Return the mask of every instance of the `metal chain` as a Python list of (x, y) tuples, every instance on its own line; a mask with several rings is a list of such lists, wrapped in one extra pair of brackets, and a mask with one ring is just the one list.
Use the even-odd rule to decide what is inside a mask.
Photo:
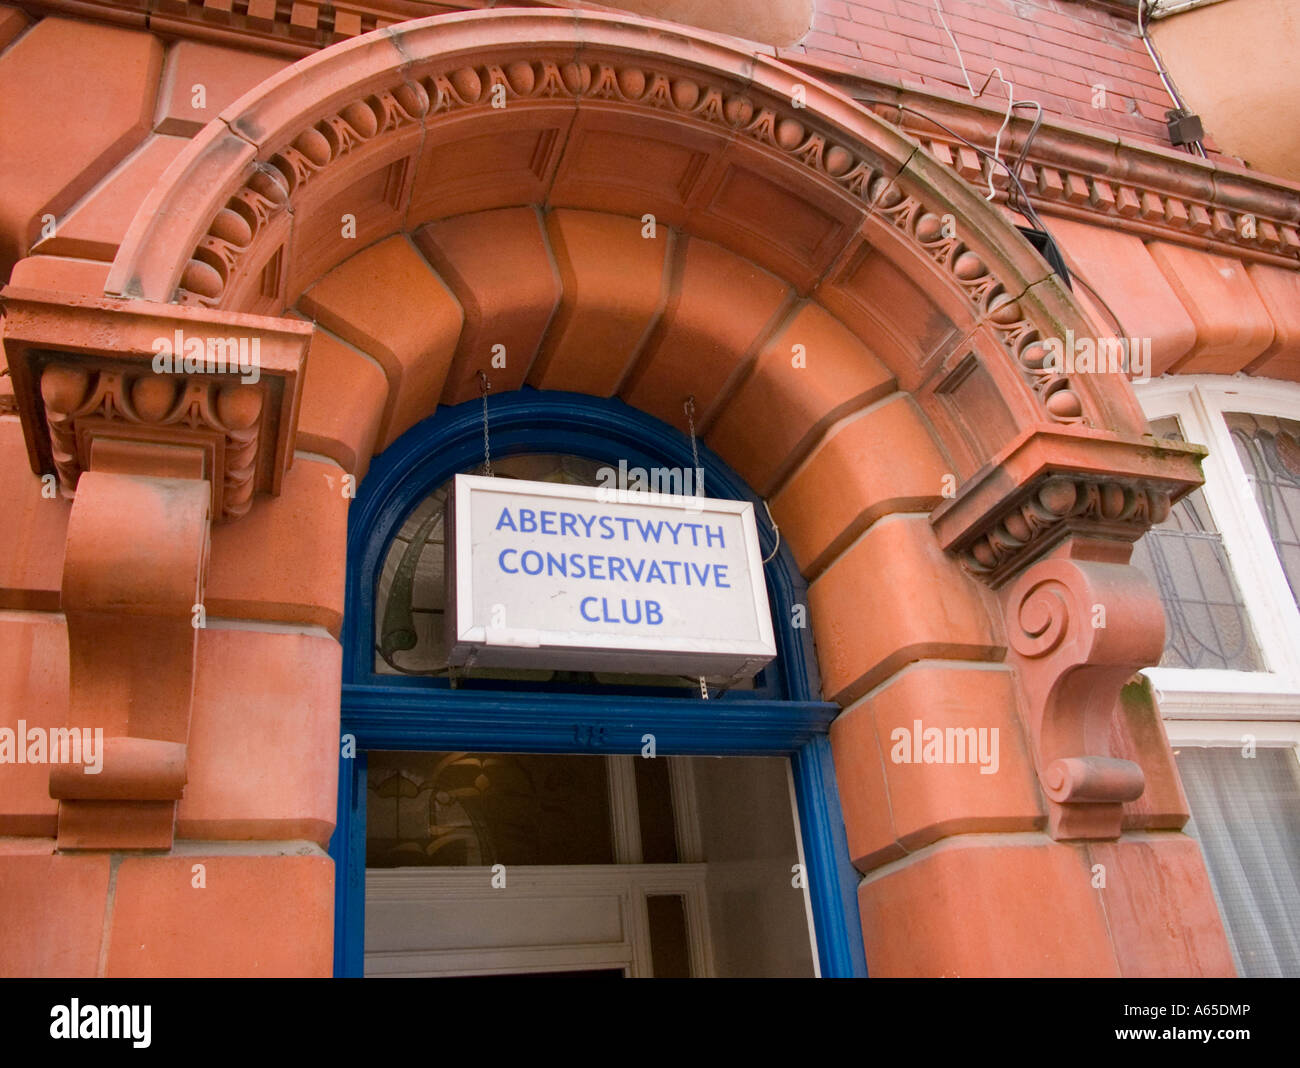
[(695, 410), (695, 399), (693, 394), (688, 396), (684, 406), (684, 410), (687, 417), (693, 458), (695, 476), (698, 481), (695, 488), (695, 495), (703, 497), (703, 473), (700, 463), (694, 418)]
[(491, 460), (489, 429), (488, 396), (491, 388), (489, 381), (484, 371), (480, 370), (476, 372), (480, 383), (480, 391), (482, 399), (483, 413), (483, 427), (485, 463), (485, 476), (494, 477)]
[[(703, 481), (698, 449), (694, 418), (695, 410), (695, 399), (693, 394), (688, 396), (684, 404), (684, 411), (687, 416), (694, 467), (695, 476), (698, 481), (696, 487), (696, 495), (702, 496), (702, 485)], [(699, 683), (701, 699), (708, 700), (709, 695), (705, 676), (699, 676)]]

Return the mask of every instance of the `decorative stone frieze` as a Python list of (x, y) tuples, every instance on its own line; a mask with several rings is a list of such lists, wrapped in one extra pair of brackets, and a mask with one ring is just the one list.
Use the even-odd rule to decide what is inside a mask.
[[(1228, 253), (1250, 262), (1266, 262), (1294, 268), (1300, 267), (1300, 229), (1294, 205), (1281, 197), (1270, 197), (1262, 185), (1252, 198), (1248, 189), (1236, 190), (1231, 205), (1216, 202), (1222, 183), (1205, 180), (1197, 193), (1160, 187), (1169, 181), (1170, 164), (1125, 181), (1116, 178), (1108, 168), (1083, 166), (1052, 157), (1048, 151), (1044, 157), (1026, 159), (1019, 177), (1032, 203), (1041, 211), (1148, 236)], [(937, 161), (952, 168), (978, 187), (986, 188), (991, 176), (997, 202), (1007, 202), (1010, 182), (1006, 171), (967, 149), (957, 140), (909, 129)], [(1012, 158), (1014, 150), (1007, 150), (1004, 158)]]
[(270, 0), (98, 0), (41, 0), (32, 6), (43, 12), (78, 15), (90, 13), (107, 21), (144, 25), (146, 21), (157, 32), (299, 57), (328, 46), (404, 20), (427, 15), (436, 5), (405, 0), (384, 0), (380, 3), (356, 3), (346, 0), (325, 4), (297, 0), (289, 5)]
[[(304, 61), (324, 83), (348, 71), (358, 87), (354, 96), (339, 92), (268, 104), (258, 99), (222, 117), (227, 126), (256, 148), (238, 144), (225, 131), (209, 129), (182, 154), (174, 173), (216, 185), (206, 204), (188, 201), (164, 234), (150, 219), (173, 218), (169, 190), (161, 190), (142, 207), (109, 274), (108, 292), (217, 308), (248, 297), (255, 274), (267, 299), (279, 296), (287, 255), (284, 221), (316, 186), (329, 191), (361, 177), (354, 161), (404, 153), (406, 162), (395, 161), (388, 208), (401, 213), (413, 197), (407, 177), (415, 165), (416, 131), (459, 130), (468, 119), (526, 124), (534, 114), (567, 128), (573, 109), (614, 110), (634, 121), (647, 118), (667, 124), (671, 140), (707, 133), (715, 148), (699, 154), (696, 170), (719, 166), (719, 157), (745, 144), (783, 172), (793, 169), (814, 199), (832, 193), (849, 221), (881, 217), (903, 235), (911, 254), (937, 265), (942, 279), (966, 302), (968, 319), (987, 327), (1031, 391), (1048, 423), (1110, 425), (1087, 389), (1059, 374), (1047, 390), (1032, 362), (1034, 344), (1059, 330), (1021, 297), (1049, 272), (1027, 246), (1006, 258), (989, 233), (1005, 224), (965, 187), (949, 181), (942, 167), (915, 168), (916, 144), (868, 112), (809, 84), (803, 107), (794, 101), (795, 70), (760, 58), (761, 68), (718, 45), (719, 61), (708, 67), (693, 55), (641, 53), (631, 60), (617, 48), (618, 30), (608, 23), (581, 45), (567, 40), (554, 14), (529, 16), (551, 30), (536, 46), (499, 49), (471, 31), (471, 20), (420, 20), (392, 30), (405, 62), (381, 66), (380, 41), (358, 41)], [(164, 283), (154, 265), (175, 262), (181, 234), (196, 234), (181, 271)], [(941, 220), (954, 211), (969, 217), (959, 235), (950, 235)], [(726, 63), (744, 66), (732, 79), (717, 73)], [(853, 236), (851, 225), (831, 233), (841, 242)], [(483, 20), (508, 29), (505, 12)], [(558, 158), (561, 148), (547, 141), (547, 159)]]
[[(1292, 182), (1248, 169), (1224, 157), (1204, 159), (1170, 147), (1131, 140), (1116, 142), (1114, 134), (1047, 116), (1034, 135), (1018, 176), (1031, 202), (1041, 212), (1236, 256), (1243, 260), (1300, 268), (1300, 189)], [(995, 202), (1006, 203), (1011, 182), (1006, 170), (974, 150), (971, 143), (991, 153), (998, 143), (1001, 158), (1007, 165), (1018, 159), (1033, 124), (1031, 115), (1016, 115), (1004, 126), (1005, 108), (853, 75), (809, 58), (789, 54), (784, 61), (830, 82), (918, 140), (930, 156), (986, 193), (992, 184)]]

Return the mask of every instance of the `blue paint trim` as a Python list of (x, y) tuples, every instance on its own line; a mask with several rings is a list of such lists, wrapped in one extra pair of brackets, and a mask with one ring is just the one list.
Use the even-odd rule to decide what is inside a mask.
[[(352, 757), (340, 756), (337, 825), (330, 842), (329, 852), (335, 863), (336, 893), (334, 944), (334, 974), (338, 977), (362, 977), (363, 971), (364, 929), (366, 797), (365, 789), (367, 758), (366, 749), (354, 744)], [(349, 731), (345, 727), (340, 733), (346, 741)]]
[(857, 895), (860, 876), (851, 862), (837, 788), (829, 738), (821, 734), (805, 745), (791, 758), (809, 881), (822, 976), (829, 978), (864, 977), (868, 976)]
[(792, 754), (826, 732), (839, 707), (822, 702), (695, 700), (691, 702), (638, 697), (572, 695), (476, 693), (461, 690), (437, 692), (432, 708), (429, 691), (348, 685), (343, 692), (343, 732), (354, 733), (365, 748), (542, 752), (640, 752), (645, 732), (654, 733), (657, 752), (669, 755), (708, 755), (723, 752), (733, 755)]
[[(403, 521), (422, 500), (457, 473), (472, 470), (482, 462), (482, 407), (478, 401), (438, 410), (436, 414), (405, 433), (374, 460), (349, 511), (348, 592), (343, 633), (344, 681), (390, 684), (393, 677), (373, 673), (375, 582), (362, 578), (377, 575), (387, 548)], [(631, 466), (693, 467), (689, 437), (621, 402), (576, 394), (525, 389), (489, 399), (493, 455), (498, 457), (531, 452), (571, 453), (614, 465), (622, 458)], [(818, 694), (820, 685), (808, 630), (795, 630), (788, 617), (775, 619), (778, 657), (763, 674), (761, 695), (773, 698)], [(751, 501), (757, 510), (760, 548), (767, 556), (776, 541), (761, 501), (709, 448), (699, 445), (705, 492), (710, 497)], [(786, 606), (806, 602), (806, 584), (785, 545), (765, 569), (771, 603)], [(446, 680), (419, 678), (412, 683), (423, 688), (447, 688)], [(509, 689), (509, 685), (461, 682), (467, 688)], [(693, 701), (692, 692), (685, 690), (677, 698)], [(739, 694), (727, 694), (726, 699), (747, 699)]]
[[(339, 823), (329, 849), (337, 864), (335, 975), (361, 976), (364, 932), (365, 754), (367, 750), (448, 750), (639, 753), (644, 733), (655, 734), (657, 752), (667, 755), (785, 755), (791, 758), (822, 976), (866, 976), (856, 895), (857, 876), (850, 863), (826, 731), (839, 708), (818, 700), (820, 685), (809, 631), (791, 626), (790, 606), (806, 602), (806, 585), (784, 544), (765, 568), (779, 656), (754, 690), (733, 692), (704, 703), (692, 691), (545, 689), (475, 680), (451, 690), (445, 680), (379, 675), (373, 672), (375, 576), (394, 533), (416, 505), (457, 472), (473, 470), (482, 460), (481, 403), (471, 402), (440, 411), (406, 433), (373, 462), (349, 513), (347, 592), (343, 633), (342, 734), (355, 737), (357, 758), (340, 760)], [(493, 456), (545, 452), (577, 454), (614, 465), (694, 467), (688, 437), (617, 400), (525, 389), (492, 397), (489, 403)], [(769, 555), (776, 541), (761, 502), (716, 455), (700, 445), (706, 495), (755, 503), (761, 548)]]

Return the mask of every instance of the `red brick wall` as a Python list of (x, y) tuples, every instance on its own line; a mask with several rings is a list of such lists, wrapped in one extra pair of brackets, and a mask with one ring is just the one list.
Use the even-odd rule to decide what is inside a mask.
[[(1172, 106), (1137, 30), (1136, 15), (1078, 0), (940, 0), (948, 26), (961, 49), (972, 84), (978, 89), (995, 65), (1014, 84), (1017, 99), (1038, 100), (1047, 119), (1104, 127), (1120, 137), (1169, 145), (1163, 113)], [(793, 59), (799, 56), (843, 66), (864, 77), (896, 81), (940, 93), (969, 95), (955, 52), (935, 9), (935, 0), (816, 0), (815, 25), (801, 46), (780, 53)], [(1005, 88), (995, 79), (985, 94), (992, 100), (1006, 100)], [(1105, 109), (1093, 108), (1094, 84), (1106, 88)]]

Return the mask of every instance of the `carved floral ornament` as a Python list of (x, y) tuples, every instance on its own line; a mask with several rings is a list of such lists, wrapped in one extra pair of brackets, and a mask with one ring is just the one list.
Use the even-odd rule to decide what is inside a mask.
[(966, 570), (997, 589), (1070, 537), (1080, 537), (1111, 546), (1110, 558), (1128, 560), (1128, 546), (1168, 516), (1171, 505), (1204, 481), (1199, 467), (1206, 449), (1188, 443), (1159, 441), (1153, 437), (1141, 444), (1080, 429), (1027, 431), (971, 478), (954, 498), (933, 511), (931, 521), (942, 547), (958, 556)]
[(1166, 519), (1171, 506), (1169, 490), (1120, 482), (1058, 476), (1049, 478), (1008, 508), (1004, 516), (960, 551), (963, 563), (973, 574), (993, 578), (1007, 570), (1027, 550), (1039, 552), (1057, 535), (1085, 525), (1094, 533), (1104, 529), (1125, 541), (1137, 540), (1149, 527)]
[[(964, 298), (975, 321), (987, 324), (1037, 397), (1047, 421), (1062, 424), (1101, 422), (1088, 393), (1064, 375), (1044, 375), (1042, 340), (1060, 330), (1037, 326), (1021, 298), (1034, 280), (1017, 271), (1042, 266), (1016, 246), (1003, 263), (947, 232), (942, 221), (951, 203), (905, 167), (921, 147), (871, 112), (811, 84), (806, 106), (797, 109), (783, 89), (808, 80), (789, 67), (744, 53), (743, 63), (754, 70), (748, 81), (730, 70), (707, 67), (699, 58), (648, 56), (641, 40), (635, 56), (619, 57), (621, 37), (593, 17), (590, 36), (608, 33), (610, 46), (538, 44), (533, 57), (490, 62), (455, 61), (434, 53), (388, 72), (367, 70), (366, 89), (345, 104), (308, 112), (302, 127), (259, 141), (256, 161), (233, 175), (234, 191), (212, 200), (207, 223), (191, 219), (185, 229), (202, 235), (188, 253), (171, 291), (143, 294), (211, 308), (221, 307), (235, 278), (269, 251), (249, 257), (261, 237), (282, 241), (282, 231), (269, 232), (271, 223), (290, 210), (301, 191), (359, 149), (412, 128), (471, 113), (489, 114), (547, 104), (607, 103), (700, 125), (762, 146), (815, 181), (831, 187), (896, 228), (917, 255), (928, 258)], [(165, 191), (146, 204), (123, 245), (109, 282), (114, 292), (139, 294), (141, 263), (158, 264), (158, 251), (169, 239), (150, 230), (146, 216), (164, 214)], [(973, 213), (966, 226), (994, 249), (1000, 238), (1019, 244), (1010, 225), (963, 186), (959, 201)], [(222, 119), (237, 133), (259, 130), (261, 109), (283, 113), (267, 103), (273, 84), (265, 97)], [(473, 19), (410, 22), (388, 32), (409, 51), (407, 34), (467, 28)], [(308, 65), (344, 67), (348, 50), (366, 45), (362, 39), (303, 61), (304, 79)], [(730, 69), (742, 55), (709, 40), (707, 50), (719, 52)], [(547, 24), (554, 20), (536, 12), (525, 18)], [(449, 34), (445, 49), (464, 55)]]
[(204, 469), (214, 486), (214, 515), (231, 520), (246, 514), (252, 503), (264, 400), (263, 391), (249, 384), (223, 384), (213, 379), (110, 369), (90, 370), (83, 366), (55, 361), (43, 366), (40, 384), (54, 465), (64, 497), (73, 498), (80, 473), (90, 467), (91, 446), (97, 436), (161, 441), (195, 446), (205, 453)]
[[(312, 328), (308, 323), (23, 289), (10, 288), (4, 292), (5, 324), (4, 345), (33, 472), (56, 475), (62, 495), (72, 499), (83, 472), (99, 468), (170, 477), (199, 477), (211, 483), (213, 519), (230, 521), (248, 513), (255, 491), (276, 493), (290, 461), (301, 373)], [(256, 368), (233, 363), (225, 370), (180, 359), (159, 361), (167, 343), (185, 336), (202, 341), (220, 341), (224, 352), (242, 341), (257, 357)]]
[[(1127, 160), (1144, 159), (1142, 171), (1118, 181), (1107, 163), (1077, 161), (1078, 128), (1060, 134), (1059, 143), (1049, 122), (1040, 131), (1020, 176), (1039, 210), (1092, 220), (1099, 216), (1128, 230), (1200, 246), (1208, 245), (1244, 259), (1290, 267), (1300, 265), (1300, 231), (1290, 192), (1260, 175), (1234, 171), (1209, 178), (1203, 166), (1134, 144), (1125, 145)], [(150, 25), (162, 32), (225, 43), (235, 39), (243, 46), (301, 59), (321, 49), (407, 20), (411, 12), (400, 0), (284, 5), (265, 0), (230, 7), (219, 0), (159, 0)], [(897, 109), (881, 103), (875, 110), (919, 139), (934, 158), (980, 188), (988, 183), (991, 166), (963, 143), (931, 128), (919, 115), (898, 116)], [(944, 99), (941, 111), (945, 122), (964, 126), (976, 141), (991, 144), (1002, 118)], [(901, 89), (887, 81), (858, 77), (845, 81), (845, 91), (909, 102), (922, 111), (933, 109), (934, 97)], [(78, 0), (83, 7), (113, 13), (138, 8), (138, 0)], [(817, 64), (792, 52), (786, 60), (818, 79), (828, 76)], [(58, 13), (62, 0), (30, 0), (28, 9)], [(1017, 148), (1018, 121), (1013, 119), (1002, 146), (1010, 152)], [(992, 178), (1000, 199), (1005, 199), (1006, 175), (994, 168)], [(1105, 135), (1098, 134), (1093, 146), (1107, 148)], [(540, 0), (522, 0), (517, 6), (530, 6)]]

